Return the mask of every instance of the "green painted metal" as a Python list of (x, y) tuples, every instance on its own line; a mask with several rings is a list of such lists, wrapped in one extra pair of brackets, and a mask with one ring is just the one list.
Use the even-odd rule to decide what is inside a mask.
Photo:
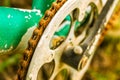
[(39, 20), (42, 16), (40, 12), (36, 10), (37, 11), (29, 10), (23, 10), (19, 9), (11, 8), (0, 7), (0, 50), (4, 49), (6, 50), (10, 48), (11, 47), (15, 48), (19, 43), (23, 35), (26, 33), (27, 29), (33, 26), (37, 25)]
[(33, 0), (32, 9), (36, 9), (40, 10), (42, 14), (44, 14), (46, 10), (50, 8), (52, 3), (56, 0)]
[[(56, 31), (54, 35), (56, 36), (60, 36), (61, 38), (61, 36), (66, 38), (69, 32), (71, 25), (71, 18), (69, 14), (64, 20), (64, 21), (67, 23), (62, 26), (60, 27), (62, 28), (58, 28), (60, 29)], [(91, 9), (91, 7), (89, 7), (86, 9), (86, 13), (84, 19), (81, 21), (80, 22), (76, 20), (75, 23), (75, 27), (74, 25), (75, 32), (77, 30), (85, 24), (86, 24), (90, 17)], [(67, 21), (68, 22), (66, 22), (66, 21)]]
[[(32, 9), (33, 10), (25, 10), (21, 9), (13, 8), (0, 7), (0, 53), (3, 50), (8, 50), (12, 47), (13, 49), (17, 47), (21, 40), (21, 39), (23, 36), (27, 31), (30, 27), (37, 26), (37, 25), (39, 21), (43, 16), (45, 12), (49, 7), (50, 9), (51, 4), (56, 0), (33, 0)], [(68, 22), (62, 26), (58, 31), (56, 31), (54, 35), (66, 37), (68, 34), (70, 29), (71, 23), (71, 19), (69, 14), (65, 19), (65, 22)], [(83, 19), (83, 22), (80, 22), (76, 21), (75, 30), (79, 27), (79, 25), (83, 24), (84, 21)]]
[(71, 18), (69, 14), (64, 20), (63, 25), (60, 26), (59, 30), (56, 31), (54, 35), (57, 36), (67, 37), (68, 34), (70, 29), (71, 23)]
[(21, 9), (13, 8), (0, 7), (0, 52), (2, 52), (6, 50), (9, 50), (10, 48), (14, 48), (13, 49), (17, 47), (21, 40), (21, 39), (23, 36), (27, 31), (30, 27), (37, 26), (37, 25), (39, 21), (43, 16), (45, 12), (51, 5), (53, 1), (56, 1), (54, 0), (33, 0), (32, 10), (25, 10)]

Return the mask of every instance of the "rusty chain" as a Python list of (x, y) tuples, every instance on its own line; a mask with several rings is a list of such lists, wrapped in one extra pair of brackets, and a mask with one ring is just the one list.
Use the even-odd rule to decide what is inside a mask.
[(110, 19), (105, 27), (105, 28), (102, 32), (101, 37), (99, 41), (98, 45), (100, 45), (104, 38), (104, 37), (109, 29), (113, 28), (114, 26), (114, 21), (117, 20), (120, 14), (120, 6), (118, 4), (117, 8), (118, 6), (118, 10), (113, 13)]
[[(25, 51), (24, 50), (22, 61), (21, 59), (20, 66), (18, 72), (17, 79), (15, 80), (25, 80), (25, 79), (29, 65), (33, 54), (37, 45), (37, 44), (39, 41), (45, 29), (51, 20), (52, 18), (55, 14), (60, 8), (67, 0), (55, 0), (57, 1), (53, 3), (50, 9), (46, 11), (44, 16), (40, 21), (38, 26), (33, 32), (32, 36), (28, 42), (28, 46)], [(101, 40), (102, 41), (105, 34), (107, 30), (111, 27), (112, 27), (113, 21), (114, 20), (117, 18), (118, 14), (120, 14), (120, 11), (119, 10), (115, 13), (114, 14), (110, 19), (107, 25), (103, 31), (102, 36), (101, 34), (101, 39), (99, 41), (101, 44)]]
[(37, 44), (43, 33), (45, 29), (51, 20), (52, 18), (55, 14), (60, 8), (67, 0), (56, 0), (56, 2), (53, 2), (51, 8), (50, 9), (46, 11), (44, 16), (40, 21), (38, 26), (33, 32), (32, 36), (28, 42), (28, 46), (25, 51), (24, 50), (22, 61), (21, 59), (20, 66), (18, 72), (17, 79), (15, 80), (25, 80), (25, 79), (29, 65), (30, 62), (33, 54), (37, 45)]

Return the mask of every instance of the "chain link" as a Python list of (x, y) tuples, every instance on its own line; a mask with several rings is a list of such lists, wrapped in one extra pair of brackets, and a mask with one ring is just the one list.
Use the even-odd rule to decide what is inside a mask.
[[(31, 59), (37, 45), (37, 44), (39, 41), (45, 29), (51, 20), (54, 16), (55, 14), (60, 8), (67, 0), (56, 0), (56, 2), (53, 2), (52, 5), (50, 9), (46, 11), (44, 17), (40, 20), (39, 25), (33, 32), (32, 36), (28, 42), (28, 46), (25, 51), (24, 51), (22, 60), (21, 60), (18, 72), (17, 79), (15, 80), (25, 80), (25, 79), (28, 69)], [(118, 16), (119, 13), (120, 15), (120, 7), (119, 10), (116, 11), (110, 19), (107, 25), (103, 31), (100, 39), (98, 44), (100, 44), (102, 41), (104, 37), (104, 34), (105, 36), (107, 30), (113, 26), (114, 22), (113, 20), (115, 20)]]
[[(104, 38), (104, 37), (109, 29), (113, 28), (114, 26), (114, 21), (117, 20), (120, 14), (120, 6), (118, 4), (118, 10), (114, 12), (110, 19), (105, 27), (105, 28), (102, 32), (98, 45), (100, 45)], [(116, 7), (117, 7), (117, 6), (116, 5)]]
[(25, 80), (25, 79), (29, 65), (34, 52), (38, 42), (40, 39), (45, 29), (51, 20), (53, 16), (54, 17), (55, 14), (60, 8), (67, 0), (57, 0), (55, 3), (54, 1), (50, 9), (46, 11), (44, 17), (40, 20), (39, 25), (33, 32), (32, 36), (28, 42), (28, 46), (25, 51), (24, 51), (22, 60), (21, 60), (18, 72), (17, 79), (15, 80)]

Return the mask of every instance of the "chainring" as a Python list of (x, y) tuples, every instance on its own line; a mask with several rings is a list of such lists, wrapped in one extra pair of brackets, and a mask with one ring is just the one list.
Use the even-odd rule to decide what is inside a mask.
[[(56, 0), (56, 2), (54, 2), (49, 10), (47, 10), (43, 18), (40, 20), (39, 25), (34, 31), (32, 36), (28, 43), (28, 46), (25, 51), (24, 54), (23, 60), (21, 61), (20, 68), (18, 72), (18, 75), (17, 80), (80, 80), (84, 74), (88, 67), (93, 56), (93, 54), (98, 44), (103, 31), (108, 21), (116, 4), (118, 0), (112, 2), (109, 0), (83, 0), (85, 1), (79, 0)], [(94, 34), (94, 31), (92, 30), (96, 29), (94, 25), (99, 18), (99, 14), (101, 14), (103, 10), (104, 6), (109, 2), (111, 2), (111, 6), (113, 7), (106, 12), (105, 22), (101, 23), (104, 27), (100, 27)], [(58, 36), (54, 38), (55, 33), (62, 27), (60, 26), (64, 26), (65, 24), (69, 24), (70, 29), (66, 37), (64, 37)], [(86, 22), (86, 24), (81, 25), (85, 27), (82, 29), (78, 27), (78, 31), (76, 33), (75, 30), (76, 22), (84, 22), (84, 17)], [(91, 10), (92, 8), (91, 16), (93, 17), (85, 18), (86, 14), (86, 9)], [(70, 23), (65, 22), (65, 18), (69, 15), (70, 15)], [(83, 45), (83, 43), (86, 43), (86, 41), (88, 45)], [(74, 58), (68, 58), (72, 56)], [(105, 19), (100, 19), (103, 21)], [(89, 35), (90, 33), (90, 37), (89, 39)], [(92, 6), (93, 8), (90, 7)], [(92, 39), (91, 37), (92, 34)]]

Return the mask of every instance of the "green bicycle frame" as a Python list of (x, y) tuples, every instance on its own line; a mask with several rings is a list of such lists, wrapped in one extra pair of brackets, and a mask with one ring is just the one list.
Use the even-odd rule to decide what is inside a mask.
[(54, 0), (33, 0), (33, 2), (32, 9), (30, 10), (22, 9), (12, 8), (4, 7), (0, 7), (0, 52), (4, 52), (4, 50), (7, 50), (11, 48), (12, 47), (13, 49), (17, 47), (17, 46), (21, 40), (22, 37), (27, 31), (30, 27), (37, 26), (37, 25), (39, 21), (43, 16), (46, 10), (51, 6), (52, 2), (56, 1)]
[[(25, 33), (27, 32), (29, 28), (34, 27), (34, 26), (37, 27), (38, 23), (45, 13), (46, 10), (50, 8), (51, 4), (56, 0), (33, 0), (32, 9), (30, 10), (14, 8), (2, 7), (0, 7), (0, 54), (10, 50), (12, 50), (16, 48), (20, 42)], [(54, 35), (56, 36), (60, 36), (65, 37), (68, 35), (70, 28), (71, 24), (70, 20), (71, 21), (70, 15), (68, 15), (65, 19), (68, 23), (63, 26), (62, 27), (60, 30), (56, 31)], [(79, 26), (83, 24), (86, 19), (86, 17), (84, 20), (80, 22), (76, 21), (75, 27), (75, 31), (78, 27), (79, 29)], [(86, 10), (87, 16), (90, 12), (90, 11), (89, 9), (87, 12)]]

